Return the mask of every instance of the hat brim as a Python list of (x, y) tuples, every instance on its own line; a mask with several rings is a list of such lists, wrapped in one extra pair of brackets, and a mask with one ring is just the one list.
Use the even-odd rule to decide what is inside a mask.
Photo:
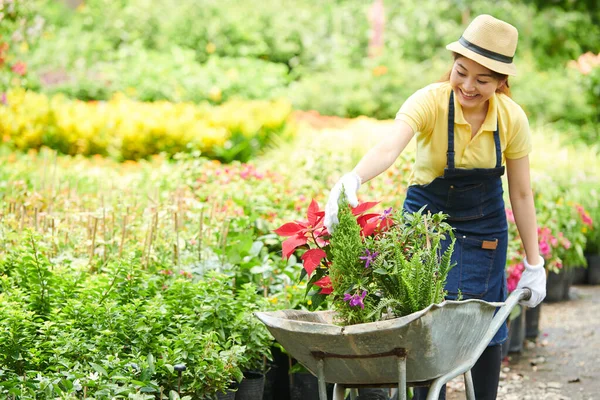
[(466, 48), (457, 41), (447, 45), (446, 48), (447, 49), (468, 58), (493, 71), (501, 74), (514, 76), (518, 74), (514, 63), (509, 64), (494, 60), (487, 57), (481, 55), (473, 51)]

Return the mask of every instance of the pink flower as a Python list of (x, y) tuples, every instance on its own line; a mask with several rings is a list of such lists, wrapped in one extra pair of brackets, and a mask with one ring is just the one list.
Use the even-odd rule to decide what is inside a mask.
[[(508, 222), (513, 223), (515, 223), (514, 214), (512, 210), (507, 208), (505, 211), (506, 211), (506, 215)], [(538, 232), (539, 234), (539, 230), (538, 228)]]
[(24, 76), (27, 72), (27, 67), (25, 63), (20, 61), (16, 63), (11, 68), (13, 72), (21, 76)]
[(510, 266), (508, 271), (509, 273), (507, 279), (507, 283), (508, 291), (511, 292), (515, 290), (520, 279), (521, 278), (524, 267), (523, 263), (519, 263)]
[(593, 223), (592, 219), (586, 211), (584, 207), (580, 205), (576, 205), (576, 208), (578, 212), (583, 223), (588, 226), (591, 227)]
[(188, 279), (192, 279), (192, 275), (191, 272), (185, 271), (180, 271), (180, 273), (183, 277)]
[(542, 240), (539, 244), (539, 246), (540, 252), (542, 256), (546, 256), (550, 254), (551, 252), (550, 246), (548, 244), (545, 240)]

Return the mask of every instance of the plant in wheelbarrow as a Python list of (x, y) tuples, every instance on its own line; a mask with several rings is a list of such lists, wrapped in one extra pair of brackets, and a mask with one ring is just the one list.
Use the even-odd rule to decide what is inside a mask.
[(283, 242), (283, 256), (288, 257), (296, 250), (304, 249), (302, 279), (306, 277), (308, 281), (307, 289), (315, 309), (327, 300), (326, 305), (337, 312), (337, 322), (343, 326), (376, 321), (404, 316), (443, 301), (445, 296), (444, 286), (448, 273), (452, 267), (451, 262), (454, 240), (451, 226), (445, 222), (445, 215), (441, 213), (433, 214), (420, 211), (412, 213), (387, 209), (380, 213), (369, 212), (378, 202), (366, 202), (352, 208), (341, 198), (338, 225), (331, 236), (322, 223), (324, 214), (314, 200), (309, 207), (306, 221), (297, 221), (285, 224), (274, 232), (290, 237)]

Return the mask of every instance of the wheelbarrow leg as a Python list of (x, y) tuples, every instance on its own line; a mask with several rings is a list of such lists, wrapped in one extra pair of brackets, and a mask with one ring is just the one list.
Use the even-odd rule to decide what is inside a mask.
[(350, 389), (350, 399), (352, 400), (356, 400), (358, 397), (358, 389), (354, 388)]
[(328, 400), (327, 395), (326, 384), (324, 376), (324, 359), (320, 358), (322, 359), (319, 359), (317, 365), (318, 379), (319, 399), (322, 400)]
[(406, 362), (406, 357), (398, 357), (398, 400), (406, 400)]
[(333, 396), (333, 400), (344, 400), (345, 398), (346, 387), (343, 385), (339, 384), (335, 384), (334, 387)]
[(471, 372), (471, 370), (468, 370), (468, 371), (464, 373), (464, 378), (466, 395), (466, 399), (469, 400), (476, 400), (474, 391), (474, 387)]
[(444, 384), (443, 380), (442, 382), (439, 378), (435, 380), (434, 380), (429, 388), (426, 400), (438, 400), (440, 392)]

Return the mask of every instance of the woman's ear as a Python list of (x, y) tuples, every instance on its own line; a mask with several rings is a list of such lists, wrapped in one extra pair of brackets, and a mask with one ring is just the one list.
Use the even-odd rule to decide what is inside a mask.
[(506, 84), (507, 83), (507, 79), (503, 79), (499, 81), (498, 84), (497, 90), (499, 90), (503, 88)]

